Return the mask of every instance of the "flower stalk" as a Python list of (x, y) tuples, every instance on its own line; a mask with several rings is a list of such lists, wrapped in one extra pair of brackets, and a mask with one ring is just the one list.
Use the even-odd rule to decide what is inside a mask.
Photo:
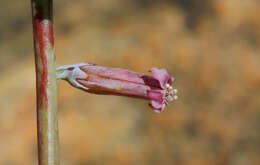
[(57, 79), (62, 79), (68, 81), (72, 86), (80, 89), (90, 93), (108, 95), (114, 95), (125, 96), (144, 99), (149, 100), (149, 104), (152, 109), (157, 113), (162, 112), (167, 105), (172, 101), (177, 99), (177, 89), (172, 88), (173, 78), (168, 73), (165, 69), (151, 68), (150, 71), (152, 74), (152, 76), (142, 75), (125, 69), (105, 67), (86, 63), (80, 63), (82, 64), (67, 65), (58, 67), (56, 71)]
[(37, 104), (37, 127), (38, 149), (38, 161), (39, 165), (59, 165), (59, 151), (58, 128), (57, 96), (56, 67), (55, 63), (54, 48), (53, 21), (52, 11), (53, 12), (52, 6), (53, 4), (52, 0), (31, 0), (32, 10), (33, 33), (35, 57), (36, 77)]

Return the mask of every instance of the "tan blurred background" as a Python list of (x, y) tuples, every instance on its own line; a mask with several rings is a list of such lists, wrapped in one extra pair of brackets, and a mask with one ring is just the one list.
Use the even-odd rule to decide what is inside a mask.
[[(89, 62), (107, 66), (127, 68), (145, 74), (149, 68), (155, 66), (167, 68), (176, 79), (175, 85), (179, 90), (179, 100), (170, 105), (165, 111), (159, 115), (152, 112), (146, 102), (130, 98), (91, 95), (72, 88), (65, 82), (58, 82), (59, 98), (59, 125), (61, 156), (61, 164), (68, 165), (138, 164), (157, 165), (260, 165), (260, 0), (241, 1), (237, 0), (90, 0), (61, 0), (54, 2), (55, 39), (56, 59), (58, 65), (82, 62)], [(35, 82), (30, 1), (12, 0), (2, 0), (0, 14), (0, 103), (1, 107), (0, 116), (0, 165), (24, 165), (37, 164), (35, 93)]]

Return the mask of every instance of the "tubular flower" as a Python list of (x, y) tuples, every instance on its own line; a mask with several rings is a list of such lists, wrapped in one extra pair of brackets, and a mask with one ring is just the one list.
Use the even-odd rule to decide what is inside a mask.
[(164, 110), (165, 106), (169, 104), (172, 101), (177, 99), (177, 90), (172, 87), (173, 78), (171, 77), (165, 69), (152, 68), (149, 70), (153, 76), (141, 75), (136, 73), (125, 69), (105, 67), (86, 63), (80, 63), (82, 64), (69, 65), (61, 66), (57, 68), (57, 78), (60, 79), (67, 80), (71, 85), (75, 87), (91, 93), (109, 95), (116, 95), (132, 97), (145, 99), (150, 101), (149, 104), (152, 109), (156, 112), (160, 112)]

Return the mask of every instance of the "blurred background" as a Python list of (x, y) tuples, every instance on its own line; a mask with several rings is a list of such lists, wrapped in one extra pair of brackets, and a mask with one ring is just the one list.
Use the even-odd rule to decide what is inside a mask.
[[(151, 165), (156, 164), (169, 165), (173, 164), (184, 165), (260, 165), (260, 159), (260, 0), (236, 0), (100, 0), (63, 0), (54, 2), (55, 44), (57, 65), (85, 62), (90, 62), (105, 66), (120, 67), (147, 74), (148, 69), (154, 66), (167, 68), (176, 80), (174, 85), (179, 91), (179, 99), (173, 103), (161, 114), (155, 114), (149, 109), (147, 101), (113, 96), (100, 96), (86, 93), (74, 89), (65, 82), (58, 82), (59, 98), (59, 124), (61, 159), (62, 165), (144, 164)], [(0, 23), (0, 165), (24, 165), (37, 164), (35, 81), (34, 58), (32, 40), (31, 10), (30, 1), (9, 0), (1, 0)]]

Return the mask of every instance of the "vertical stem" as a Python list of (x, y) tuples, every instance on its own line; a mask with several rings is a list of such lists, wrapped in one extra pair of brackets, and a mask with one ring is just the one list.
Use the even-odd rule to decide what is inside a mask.
[(57, 100), (57, 92), (56, 71), (54, 51), (53, 21), (53, 10), (52, 6), (53, 4), (52, 0), (31, 0), (32, 8), (33, 29), (34, 45), (35, 56), (36, 76), (37, 100), (37, 126), (38, 148), (38, 157), (39, 165), (59, 165), (59, 151), (58, 128), (58, 123)]

